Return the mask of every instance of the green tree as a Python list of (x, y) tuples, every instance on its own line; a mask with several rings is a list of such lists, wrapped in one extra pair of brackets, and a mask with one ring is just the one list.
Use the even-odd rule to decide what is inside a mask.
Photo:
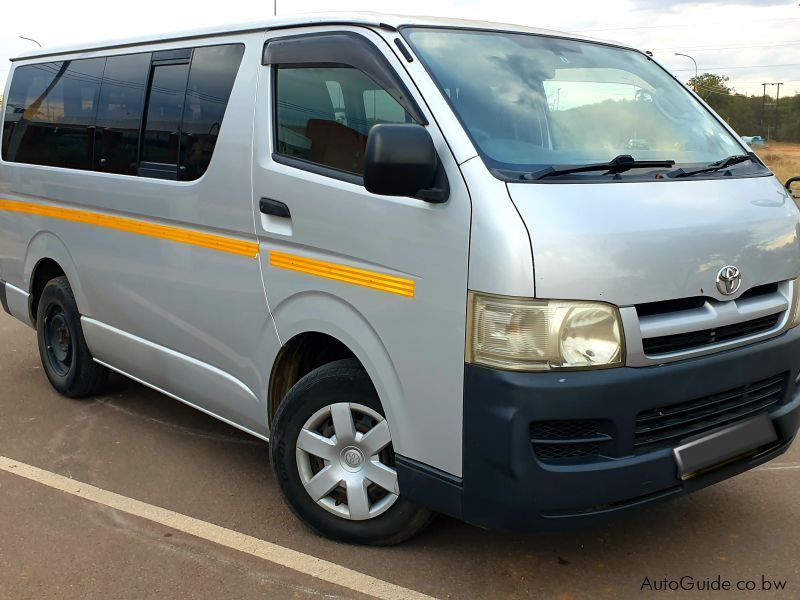
[(688, 83), (696, 92), (702, 98), (707, 102), (715, 95), (730, 95), (732, 90), (727, 84), (729, 77), (710, 73), (704, 73), (690, 79)]

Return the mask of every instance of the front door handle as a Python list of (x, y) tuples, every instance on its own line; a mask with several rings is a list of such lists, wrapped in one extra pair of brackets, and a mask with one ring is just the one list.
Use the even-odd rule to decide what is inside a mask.
[(268, 215), (290, 219), (291, 215), (290, 211), (287, 205), (280, 201), (264, 197), (260, 198), (260, 212), (264, 214)]

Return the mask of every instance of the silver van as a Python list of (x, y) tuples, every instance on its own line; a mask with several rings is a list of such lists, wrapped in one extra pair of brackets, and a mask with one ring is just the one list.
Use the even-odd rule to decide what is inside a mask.
[(45, 373), (56, 390), (72, 399), (97, 394), (114, 370), (266, 441), (281, 492), (296, 515), (320, 534), (352, 543), (393, 544), (418, 533), (439, 512), (491, 529), (538, 530), (588, 523), (701, 488), (766, 462), (786, 451), (800, 425), (800, 239), (800, 214), (788, 191), (722, 120), (646, 53), (611, 43), (517, 26), (375, 15), (325, 15), (278, 19), (142, 39), (30, 52), (13, 61), (5, 95), (0, 170), (0, 299), (7, 312), (35, 328)]

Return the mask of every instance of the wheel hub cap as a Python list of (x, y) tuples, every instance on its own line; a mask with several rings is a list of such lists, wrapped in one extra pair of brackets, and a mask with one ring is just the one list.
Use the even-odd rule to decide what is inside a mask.
[(399, 497), (397, 473), (393, 465), (390, 432), (385, 418), (374, 410), (356, 403), (336, 403), (317, 411), (303, 426), (296, 442), (296, 458), (299, 475), (307, 493), (319, 506), (332, 513), (349, 520), (364, 520), (376, 517), (390, 508)]

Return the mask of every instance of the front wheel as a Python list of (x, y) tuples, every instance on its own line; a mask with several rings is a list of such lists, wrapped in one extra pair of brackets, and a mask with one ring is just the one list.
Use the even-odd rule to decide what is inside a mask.
[(271, 459), (282, 493), (295, 514), (319, 534), (343, 542), (374, 545), (398, 544), (423, 530), (431, 520), (431, 512), (404, 499), (399, 488), (390, 431), (377, 395), (368, 375), (357, 361), (350, 359), (324, 365), (302, 378), (290, 391), (276, 414), (271, 439)]

